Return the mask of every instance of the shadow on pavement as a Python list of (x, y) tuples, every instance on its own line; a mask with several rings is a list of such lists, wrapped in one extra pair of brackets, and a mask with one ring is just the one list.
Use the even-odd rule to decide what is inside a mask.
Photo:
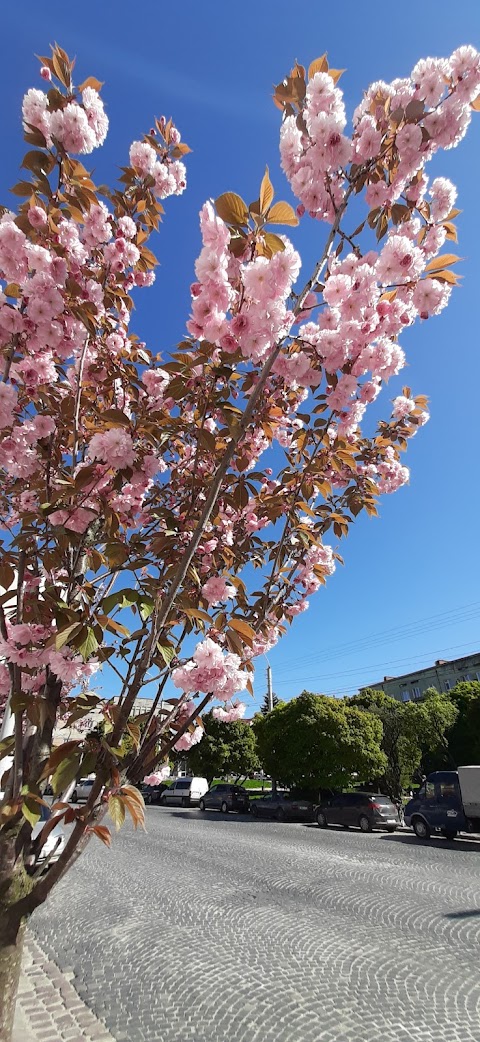
[(445, 917), (451, 919), (458, 919), (469, 918), (473, 917), (480, 916), (480, 909), (479, 908), (475, 909), (469, 909), (461, 911), (455, 912), (445, 913)]
[(457, 850), (460, 852), (471, 851), (480, 853), (480, 842), (476, 842), (469, 839), (465, 839), (458, 837), (454, 840), (450, 840), (440, 837), (433, 837), (426, 840), (422, 840), (416, 837), (414, 833), (397, 832), (393, 834), (382, 834), (382, 839), (389, 842), (400, 843), (413, 846), (440, 848), (451, 850)]

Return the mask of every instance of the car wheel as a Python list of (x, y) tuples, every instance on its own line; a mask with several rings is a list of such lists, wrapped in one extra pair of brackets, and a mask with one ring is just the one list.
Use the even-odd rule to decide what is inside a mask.
[(73, 803), (77, 803), (78, 801), (78, 795), (76, 789), (73, 790), (71, 797), (71, 802)]
[(227, 814), (229, 809), (227, 804), (224, 800), (221, 804), (221, 813), (223, 814)]
[(360, 815), (358, 823), (361, 831), (366, 833), (372, 831), (372, 827), (371, 823), (369, 819), (366, 815)]
[(152, 802), (152, 795), (150, 794), (148, 794), (144, 797), (144, 801), (145, 805), (150, 805)]
[(442, 832), (446, 839), (450, 841), (452, 841), (456, 838), (457, 834), (457, 830), (449, 829), (443, 829)]
[(324, 828), (328, 827), (328, 822), (325, 813), (321, 811), (318, 811), (316, 817), (317, 822), (320, 827)]
[(277, 822), (283, 822), (285, 819), (285, 815), (283, 809), (280, 807), (276, 810), (275, 814), (275, 818)]
[(166, 797), (165, 795), (162, 795), (160, 799), (160, 804), (163, 806), (165, 806), (167, 802)]
[(251, 813), (253, 817), (258, 818), (258, 810), (254, 803), (253, 806), (251, 808)]
[(206, 810), (205, 801), (202, 799), (201, 798), (199, 805), (199, 809), (203, 812)]
[(412, 825), (416, 836), (420, 839), (429, 839), (431, 835), (431, 830), (427, 823), (422, 818), (418, 818), (418, 817), (413, 819)]

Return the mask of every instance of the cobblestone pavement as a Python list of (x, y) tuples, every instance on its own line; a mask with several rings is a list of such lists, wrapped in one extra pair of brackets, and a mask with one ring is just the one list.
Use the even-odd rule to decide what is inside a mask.
[(37, 942), (31, 935), (27, 934), (24, 946), (24, 952), (13, 1034), (13, 1042), (115, 1042), (114, 1038), (80, 998), (72, 983), (56, 964), (48, 960)]
[(44, 908), (36, 912), (32, 925), (47, 952), (65, 970), (73, 972), (76, 990), (112, 1032), (116, 1042), (480, 1042), (480, 975), (477, 968), (480, 936), (480, 843), (469, 840), (419, 842), (411, 833), (370, 834), (294, 824), (279, 824), (192, 810), (147, 808), (147, 836), (125, 829), (114, 840), (114, 851), (92, 844)]

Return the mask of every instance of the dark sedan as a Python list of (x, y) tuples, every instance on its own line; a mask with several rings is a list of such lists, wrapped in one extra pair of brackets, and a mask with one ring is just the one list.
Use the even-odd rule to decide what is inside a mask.
[(389, 796), (378, 794), (356, 792), (354, 793), (344, 793), (335, 795), (321, 803), (315, 810), (315, 816), (319, 825), (324, 828), (331, 824), (337, 824), (347, 828), (351, 826), (358, 827), (365, 832), (371, 832), (373, 828), (383, 828), (390, 832), (394, 832), (400, 823), (397, 810)]
[(215, 809), (225, 814), (231, 811), (237, 811), (241, 813), (247, 813), (249, 809), (249, 797), (247, 791), (241, 786), (225, 783), (218, 783), (210, 788), (200, 800), (199, 806), (201, 811), (209, 809)]
[(251, 802), (251, 812), (254, 817), (266, 817), (273, 818), (278, 821), (295, 820), (303, 820), (312, 821), (313, 817), (313, 804), (310, 800), (301, 798), (288, 793), (277, 793), (276, 795), (272, 795), (256, 799)]
[(157, 785), (147, 785), (143, 783), (141, 784), (140, 788), (145, 804), (148, 805), (154, 803), (160, 803), (163, 792), (169, 787), (170, 783), (163, 782)]

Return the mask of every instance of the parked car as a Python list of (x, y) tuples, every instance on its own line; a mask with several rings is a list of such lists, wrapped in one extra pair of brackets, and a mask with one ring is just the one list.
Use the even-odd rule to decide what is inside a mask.
[(72, 803), (76, 803), (82, 800), (86, 801), (89, 797), (94, 782), (94, 778), (81, 778), (76, 784), (70, 798)]
[(231, 811), (237, 811), (243, 813), (247, 813), (249, 809), (249, 797), (247, 791), (242, 787), (234, 784), (220, 783), (211, 787), (200, 800), (199, 806), (201, 811), (208, 809), (215, 809), (225, 814)]
[(200, 800), (208, 790), (208, 783), (205, 778), (195, 777), (183, 777), (175, 779), (173, 785), (165, 789), (161, 796), (160, 801), (161, 805), (174, 805), (189, 806), (193, 804), (198, 804)]
[[(51, 831), (46, 838), (39, 855), (37, 859), (29, 866), (27, 861), (27, 867), (34, 871), (48, 867), (57, 861), (65, 846), (66, 840), (66, 834), (60, 822)], [(40, 806), (40, 818), (32, 830), (32, 840), (35, 840), (40, 834), (46, 822), (50, 817), (50, 808), (43, 805)]]
[(417, 793), (406, 805), (404, 815), (406, 824), (411, 825), (418, 838), (424, 840), (429, 838), (433, 832), (440, 832), (449, 840), (454, 840), (458, 832), (480, 833), (480, 766), (466, 766), (458, 768), (458, 772), (450, 771), (439, 771), (430, 773)]
[(140, 790), (142, 794), (145, 804), (148, 805), (154, 803), (160, 803), (162, 794), (171, 785), (167, 782), (162, 782), (157, 785), (147, 785), (142, 783), (140, 786)]
[(394, 832), (400, 824), (397, 809), (391, 799), (387, 795), (357, 792), (335, 794), (315, 808), (315, 815), (318, 825), (324, 828), (331, 824), (338, 824), (346, 828), (357, 826), (364, 832), (371, 832), (373, 828), (384, 828), (390, 832)]
[(252, 800), (250, 806), (251, 814), (255, 817), (266, 817), (273, 818), (278, 821), (293, 820), (304, 820), (311, 821), (313, 817), (313, 802), (309, 800), (297, 797), (289, 793), (278, 793)]

